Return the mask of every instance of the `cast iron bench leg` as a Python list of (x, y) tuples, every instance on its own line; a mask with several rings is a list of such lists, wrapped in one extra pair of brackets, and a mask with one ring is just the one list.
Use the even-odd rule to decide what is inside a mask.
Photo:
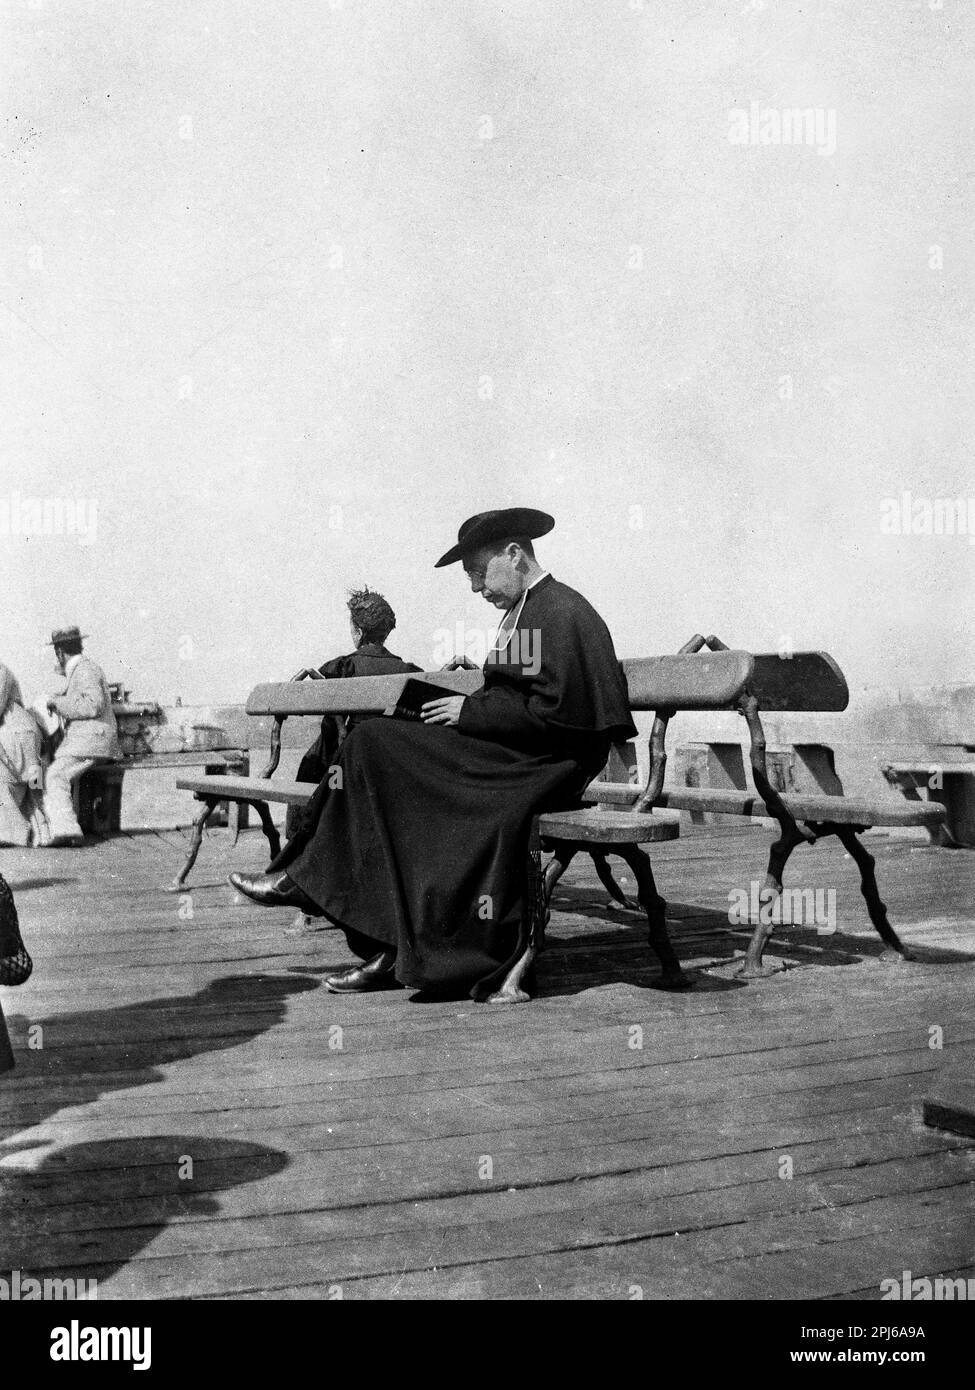
[(206, 802), (194, 821), (189, 849), (183, 866), (178, 875), (165, 890), (172, 893), (177, 893), (181, 891), (186, 880), (195, 863), (202, 842), (205, 826), (214, 813), (219, 803), (215, 799)]
[(691, 988), (693, 983), (683, 972), (669, 937), (665, 917), (666, 903), (657, 890), (649, 857), (639, 846), (631, 845), (614, 847), (614, 851), (629, 865), (637, 881), (639, 902), (646, 912), (649, 930), (649, 943), (660, 962), (662, 970), (660, 987), (669, 990), (683, 990)]
[(876, 877), (874, 858), (858, 838), (859, 831), (868, 827), (829, 825), (828, 832), (836, 835), (857, 865), (861, 878), (861, 889), (872, 924), (888, 948), (884, 955), (886, 960), (909, 961), (915, 959), (909, 948), (905, 947), (889, 922), (886, 906), (881, 898)]
[[(228, 800), (225, 796), (207, 800), (194, 822), (189, 849), (184, 865), (172, 883), (165, 890), (175, 894), (181, 891), (196, 861), (201, 846), (205, 828), (221, 800)], [(246, 802), (254, 806), (260, 818), (263, 830), (270, 849), (270, 861), (274, 860), (281, 851), (280, 837), (271, 817), (268, 804), (263, 801)]]
[(770, 909), (778, 896), (782, 893), (785, 868), (793, 850), (800, 844), (807, 842), (807, 837), (792, 828), (789, 824), (780, 822), (781, 835), (770, 847), (769, 860), (765, 879), (759, 895), (760, 919), (754, 930), (748, 946), (745, 959), (737, 974), (738, 978), (752, 979), (765, 978), (781, 971), (781, 965), (767, 965), (763, 963), (763, 954), (775, 928), (771, 921), (763, 922), (760, 915), (764, 908)]
[(739, 702), (739, 710), (746, 720), (750, 737), (750, 762), (753, 785), (765, 804), (768, 814), (778, 822), (781, 837), (771, 845), (766, 877), (759, 895), (760, 917), (748, 946), (744, 962), (736, 973), (739, 978), (764, 978), (781, 970), (781, 965), (767, 966), (763, 964), (763, 953), (773, 930), (772, 920), (762, 923), (761, 912), (767, 908), (771, 919), (771, 907), (782, 891), (782, 878), (786, 864), (794, 848), (801, 843), (814, 843), (816, 836), (807, 826), (798, 824), (769, 780), (766, 756), (766, 742), (759, 712), (758, 698), (748, 691)]
[(612, 907), (614, 902), (631, 911), (641, 911), (641, 906), (627, 895), (616, 881), (608, 861), (606, 852), (599, 850), (590, 850), (590, 854), (593, 860), (597, 875), (600, 881), (610, 894), (612, 901), (607, 906)]
[[(910, 949), (903, 944), (891, 925), (877, 883), (874, 858), (857, 837), (867, 826), (829, 823), (811, 823), (806, 827), (817, 840), (833, 834), (838, 838), (859, 869), (862, 893), (872, 924), (887, 947), (881, 959), (897, 962), (916, 959)], [(763, 966), (762, 956), (773, 931), (773, 924), (760, 922), (756, 927), (748, 947), (745, 962), (739, 973), (741, 978), (756, 978), (775, 973), (779, 967)], [(793, 838), (791, 844), (784, 831), (782, 838), (772, 846), (768, 873), (761, 897), (765, 906), (765, 889), (773, 887), (775, 895), (782, 892), (782, 875), (791, 850), (804, 838)], [(770, 905), (775, 897), (767, 899)]]
[(261, 820), (262, 828), (269, 845), (270, 851), (269, 862), (273, 862), (280, 852), (281, 846), (280, 837), (271, 817), (268, 804), (262, 800), (251, 803), (255, 808)]

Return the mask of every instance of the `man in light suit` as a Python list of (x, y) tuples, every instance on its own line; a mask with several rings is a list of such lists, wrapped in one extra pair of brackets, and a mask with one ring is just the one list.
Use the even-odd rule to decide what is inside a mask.
[(115, 760), (121, 756), (115, 716), (105, 675), (97, 665), (83, 654), (83, 638), (77, 626), (53, 631), (51, 641), (59, 667), (67, 681), (65, 691), (48, 699), (47, 708), (58, 715), (64, 726), (64, 736), (47, 771), (44, 804), (50, 827), (52, 845), (76, 844), (82, 841), (82, 831), (75, 814), (72, 799), (72, 785), (98, 761)]

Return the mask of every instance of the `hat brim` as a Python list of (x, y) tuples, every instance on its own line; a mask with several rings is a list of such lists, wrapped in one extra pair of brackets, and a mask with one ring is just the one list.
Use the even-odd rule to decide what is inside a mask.
[(548, 534), (555, 526), (555, 519), (546, 513), (532, 509), (509, 509), (501, 513), (488, 516), (471, 527), (463, 539), (448, 550), (435, 564), (435, 568), (445, 567), (456, 562), (472, 551), (489, 542), (517, 536), (534, 539)]
[(45, 644), (53, 647), (60, 645), (64, 642), (69, 641), (82, 641), (88, 639), (89, 634), (78, 633), (78, 634), (65, 635), (56, 641), (52, 640)]

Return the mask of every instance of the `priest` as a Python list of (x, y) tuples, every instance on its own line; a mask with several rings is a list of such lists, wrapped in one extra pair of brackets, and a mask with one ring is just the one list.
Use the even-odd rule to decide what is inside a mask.
[(376, 718), (352, 730), (338, 756), (341, 777), (333, 775), (317, 789), (301, 830), (285, 847), (269, 873), (256, 878), (234, 873), (229, 880), (244, 895), (261, 904), (294, 906), (325, 917), (344, 929), (351, 951), (362, 962), (325, 980), (333, 993), (358, 992), (396, 984), (483, 1000), (496, 990), (525, 948), (527, 928), (527, 869), (532, 817), (542, 812), (577, 805), (582, 790), (606, 762), (611, 744), (635, 736), (623, 676), (607, 625), (583, 596), (541, 568), (532, 542), (554, 528), (554, 518), (533, 509), (514, 508), (481, 513), (464, 521), (455, 544), (437, 562), (438, 568), (460, 561), (474, 591), (504, 614), (484, 668), (484, 686), (472, 695), (435, 698), (422, 706), (421, 722)]

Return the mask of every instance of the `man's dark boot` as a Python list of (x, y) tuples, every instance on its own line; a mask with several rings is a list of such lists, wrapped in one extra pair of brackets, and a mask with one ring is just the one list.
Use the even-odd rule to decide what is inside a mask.
[(396, 951), (389, 947), (363, 964), (327, 977), (325, 981), (326, 988), (332, 993), (356, 993), (384, 987), (392, 982), (396, 958)]
[(309, 916), (322, 917), (322, 910), (283, 871), (256, 876), (249, 876), (238, 873), (231, 874), (228, 881), (235, 889), (254, 902), (268, 906), (289, 906), (299, 908)]

